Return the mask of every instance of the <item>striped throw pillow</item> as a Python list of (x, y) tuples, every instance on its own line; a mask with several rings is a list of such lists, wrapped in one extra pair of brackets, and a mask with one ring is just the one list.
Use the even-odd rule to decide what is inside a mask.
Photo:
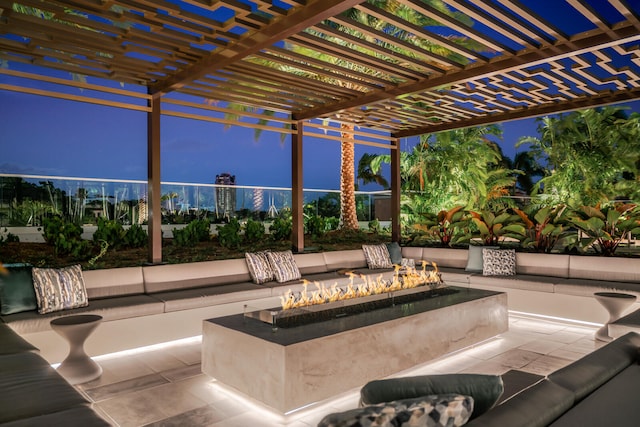
[(286, 251), (278, 252), (268, 252), (267, 256), (274, 272), (276, 281), (280, 283), (296, 280), (301, 278), (301, 274), (290, 249)]
[(362, 247), (369, 269), (392, 268), (393, 266), (387, 246), (383, 243), (378, 245), (363, 245)]
[(245, 257), (249, 271), (254, 283), (260, 284), (275, 280), (274, 272), (267, 256), (268, 252), (266, 250), (261, 252), (249, 253), (245, 253)]
[(32, 273), (34, 287), (39, 313), (43, 314), (61, 310), (83, 307), (88, 305), (88, 299), (80, 264), (59, 269), (47, 268), (33, 268)]

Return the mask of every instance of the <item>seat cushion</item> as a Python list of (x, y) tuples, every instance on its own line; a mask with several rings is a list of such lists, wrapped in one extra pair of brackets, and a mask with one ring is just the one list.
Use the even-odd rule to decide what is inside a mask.
[(38, 349), (32, 345), (14, 331), (5, 323), (0, 323), (0, 355), (5, 354), (12, 354), (30, 351), (38, 351)]
[(404, 399), (414, 398), (427, 395), (458, 394), (472, 397), (474, 401), (474, 407), (472, 419), (492, 408), (501, 396), (504, 390), (503, 382), (500, 376), (494, 375), (466, 374), (450, 374), (446, 375), (429, 375), (395, 378), (371, 381), (360, 390), (361, 404), (367, 405)]
[(226, 285), (218, 285), (209, 287), (163, 292), (152, 295), (164, 303), (164, 312), (170, 312), (198, 308), (240, 301), (246, 301), (257, 299), (270, 297), (272, 292), (270, 288), (252, 283), (248, 282)]
[(6, 355), (0, 356), (0, 388), (3, 396), (0, 400), (0, 422), (7, 422), (56, 412), (87, 403), (88, 402), (43, 359), (35, 353), (20, 353), (22, 354)]
[(77, 427), (108, 427), (112, 425), (99, 416), (89, 405), (77, 406), (57, 412), (26, 418), (2, 424), (2, 427), (50, 427), (54, 426)]

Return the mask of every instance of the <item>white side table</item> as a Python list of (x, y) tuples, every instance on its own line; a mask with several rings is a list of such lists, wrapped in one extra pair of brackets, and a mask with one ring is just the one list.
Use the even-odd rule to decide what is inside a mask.
[(57, 370), (70, 384), (78, 384), (87, 382), (99, 377), (102, 373), (102, 368), (85, 353), (84, 346), (85, 341), (98, 326), (102, 319), (102, 316), (96, 315), (71, 315), (52, 320), (50, 324), (53, 330), (63, 337), (69, 344), (69, 354), (60, 365)]
[(597, 292), (593, 295), (599, 303), (609, 312), (609, 320), (595, 333), (595, 338), (602, 341), (611, 341), (613, 338), (609, 334), (608, 327), (610, 323), (614, 322), (620, 318), (628, 307), (632, 305), (636, 300), (636, 296), (628, 294), (612, 292)]

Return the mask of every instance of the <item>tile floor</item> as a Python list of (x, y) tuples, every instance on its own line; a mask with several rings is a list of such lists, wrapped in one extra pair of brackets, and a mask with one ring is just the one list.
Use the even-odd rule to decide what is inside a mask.
[[(303, 409), (287, 416), (275, 414), (256, 403), (244, 399), (200, 372), (200, 339), (191, 339), (160, 348), (151, 348), (141, 352), (99, 357), (97, 359), (105, 371), (101, 378), (77, 387), (94, 402), (93, 407), (116, 426), (175, 426), (260, 427), (280, 426), (301, 427), (315, 426), (325, 414), (357, 407), (358, 398), (357, 389), (311, 408)], [(543, 376), (589, 353), (604, 344), (594, 340), (595, 326), (573, 324), (521, 316), (511, 313), (509, 331), (481, 344), (401, 373), (400, 375), (454, 373), (458, 372), (496, 374), (501, 374), (514, 369)]]

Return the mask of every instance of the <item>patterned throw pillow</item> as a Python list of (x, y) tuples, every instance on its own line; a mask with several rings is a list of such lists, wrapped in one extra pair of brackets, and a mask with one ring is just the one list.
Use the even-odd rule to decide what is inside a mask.
[(33, 268), (32, 272), (34, 289), (36, 296), (38, 308), (38, 312), (41, 314), (62, 310), (88, 306), (88, 299), (80, 265), (71, 266), (59, 269), (47, 268)]
[(516, 275), (516, 256), (515, 249), (493, 249), (483, 248), (483, 268), (482, 272), (484, 276), (501, 276)]
[(267, 256), (274, 272), (276, 281), (280, 283), (301, 279), (301, 274), (290, 249), (286, 251), (278, 252), (268, 252)]
[(321, 420), (317, 427), (446, 427), (455, 427), (464, 425), (468, 421), (473, 409), (473, 401), (472, 397), (452, 394), (424, 396), (414, 399), (409, 399), (369, 406), (340, 413), (329, 414)]
[(255, 284), (260, 284), (275, 280), (275, 275), (272, 266), (267, 256), (268, 251), (261, 251), (263, 252), (249, 253), (245, 253), (245, 257), (249, 271)]
[(392, 268), (393, 266), (387, 246), (385, 243), (377, 245), (362, 245), (362, 247), (369, 269)]

